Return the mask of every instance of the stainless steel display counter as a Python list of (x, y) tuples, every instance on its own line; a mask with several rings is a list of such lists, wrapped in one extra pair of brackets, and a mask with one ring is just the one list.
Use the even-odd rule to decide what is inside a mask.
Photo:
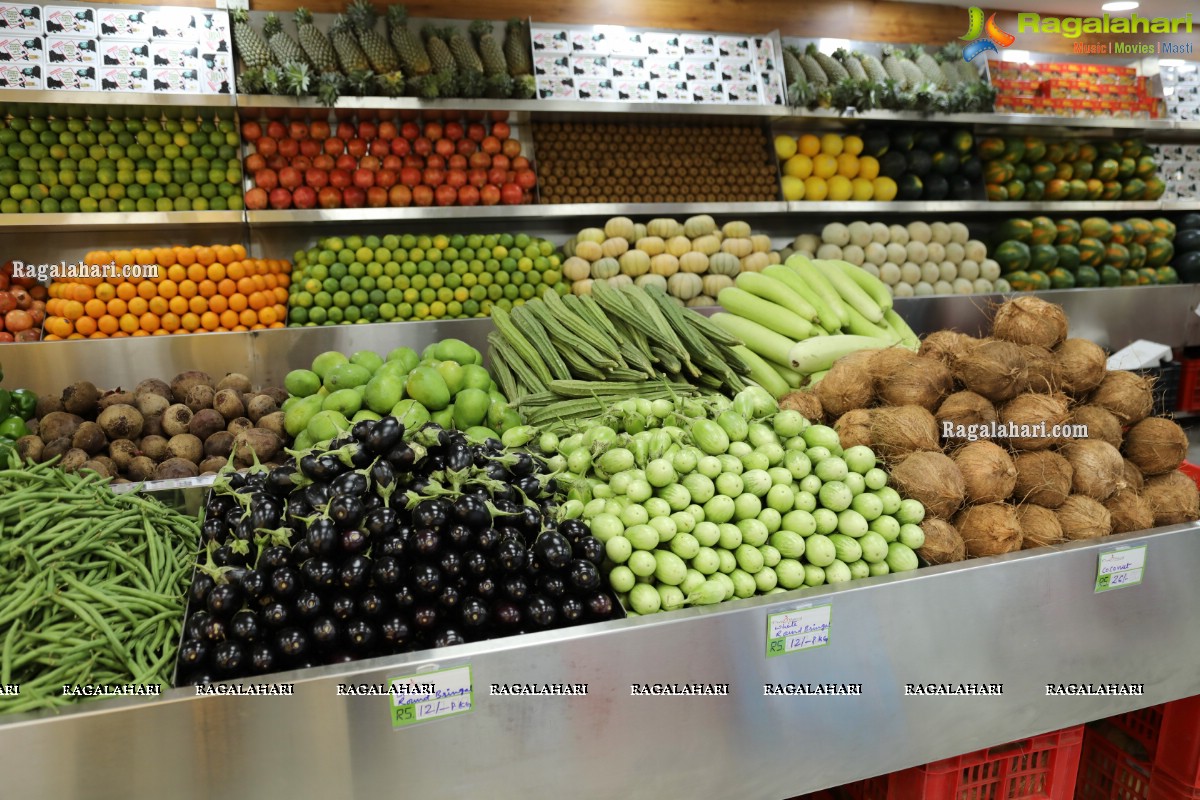
[[(294, 697), (201, 697), (191, 688), (168, 691), (159, 701), (101, 701), (55, 717), (0, 719), (0, 769), (6, 798), (161, 800), (421, 797), (427, 800), (652, 797), (712, 800), (781, 798), (1200, 693), (1200, 626), (1194, 624), (1200, 593), (1193, 566), (1200, 561), (1200, 528), (1191, 525), (947, 566), (734, 603), (271, 677), (294, 684)], [(472, 712), (393, 730), (388, 696), (338, 696), (339, 685), (386, 683), (424, 668), (472, 667)], [(767, 658), (767, 614), (831, 603), (827, 646)], [(1098, 554), (1119, 545), (1147, 545), (1143, 583), (1096, 594)], [(587, 684), (587, 696), (494, 697), (491, 684)], [(766, 684), (861, 684), (861, 696), (764, 696)], [(728, 696), (632, 696), (634, 684), (728, 684)], [(1002, 684), (1002, 694), (989, 696), (906, 696), (906, 684)], [(1048, 696), (1047, 684), (1143, 684), (1144, 695)]]

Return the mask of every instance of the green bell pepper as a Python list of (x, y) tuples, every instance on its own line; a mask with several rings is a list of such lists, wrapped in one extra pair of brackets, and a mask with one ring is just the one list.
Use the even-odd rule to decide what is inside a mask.
[[(17, 415), (23, 420), (28, 420), (34, 418), (38, 400), (37, 394), (31, 390), (23, 388), (11, 391), (11, 404), (10, 413)], [(0, 418), (4, 415), (0, 413)]]
[(0, 389), (0, 419), (7, 417), (10, 413), (12, 402), (12, 393), (9, 391), (4, 389)]
[(11, 415), (0, 421), (0, 438), (7, 438), (11, 440), (15, 440), (28, 435), (28, 430), (23, 419), (15, 415)]

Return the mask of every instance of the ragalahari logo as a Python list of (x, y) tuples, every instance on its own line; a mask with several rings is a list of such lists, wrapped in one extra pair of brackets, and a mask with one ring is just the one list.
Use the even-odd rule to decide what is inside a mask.
[(963, 48), (963, 56), (965, 61), (969, 62), (985, 51), (999, 52), (999, 48), (1004, 48), (1009, 46), (1015, 41), (1015, 37), (999, 27), (996, 22), (994, 13), (987, 18), (985, 26), (984, 13), (980, 7), (969, 7), (969, 28), (967, 33), (959, 39), (972, 42)]

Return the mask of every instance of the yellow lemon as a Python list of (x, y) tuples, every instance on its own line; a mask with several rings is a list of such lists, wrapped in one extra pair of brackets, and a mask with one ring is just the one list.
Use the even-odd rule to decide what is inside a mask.
[(849, 179), (856, 177), (859, 173), (860, 169), (859, 159), (853, 155), (844, 152), (837, 157), (838, 169), (838, 174)]
[(844, 145), (842, 137), (833, 133), (827, 133), (822, 136), (820, 141), (821, 151), (835, 157), (843, 153)]
[(828, 186), (825, 180), (816, 176), (812, 176), (805, 180), (805, 200), (820, 201), (826, 199), (828, 192)]
[(828, 199), (832, 201), (845, 201), (850, 199), (852, 195), (852, 185), (851, 180), (843, 175), (835, 175), (828, 180)]
[(856, 201), (867, 201), (873, 199), (875, 188), (873, 181), (863, 177), (859, 177), (852, 180), (852, 199)]
[(787, 160), (784, 166), (784, 174), (790, 176), (803, 180), (809, 177), (813, 171), (813, 161), (808, 155), (797, 154)]
[(821, 153), (813, 159), (813, 174), (817, 177), (825, 179), (829, 178), (836, 174), (838, 168), (837, 159), (832, 155), (825, 153)]
[(804, 199), (806, 191), (806, 185), (804, 180), (798, 177), (794, 177), (786, 174), (781, 180), (783, 195), (785, 200), (790, 201), (798, 201)]
[(821, 152), (821, 140), (814, 135), (810, 134), (804, 134), (797, 140), (798, 149), (801, 154), (811, 157), (815, 156)]
[(858, 161), (859, 165), (858, 176), (871, 181), (878, 177), (879, 171), (879, 162), (873, 156), (861, 156)]
[(862, 139), (857, 136), (851, 135), (843, 138), (843, 152), (856, 156), (862, 153), (864, 145)]
[(774, 140), (774, 146), (777, 157), (780, 161), (785, 161), (792, 157), (797, 152), (797, 142), (793, 137), (786, 135), (777, 135)]
[(873, 181), (874, 191), (874, 199), (881, 201), (890, 201), (895, 198), (897, 191), (897, 185), (893, 179), (886, 177), (878, 177)]

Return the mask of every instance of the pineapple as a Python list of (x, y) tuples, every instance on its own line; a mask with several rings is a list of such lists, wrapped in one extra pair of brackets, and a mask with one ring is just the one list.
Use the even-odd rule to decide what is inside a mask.
[(511, 96), (516, 99), (531, 99), (535, 97), (536, 93), (536, 80), (534, 76), (530, 74), (524, 74), (513, 78), (514, 84), (512, 89)]
[(529, 48), (530, 44), (529, 32), (525, 21), (515, 17), (509, 21), (506, 26), (503, 50), (508, 66), (510, 75), (515, 78), (533, 74), (533, 67)]
[(939, 54), (944, 67), (952, 65), (961, 83), (976, 84), (982, 81), (979, 71), (974, 65), (963, 60), (961, 56), (961, 48), (958, 44), (951, 42), (942, 48)]
[(481, 72), (459, 72), (457, 75), (457, 87), (459, 95), (464, 98), (477, 98), (483, 96), (485, 89), (484, 78)]
[(834, 58), (840, 63), (847, 73), (850, 79), (860, 83), (870, 81), (861, 62), (848, 53), (845, 49), (839, 49), (834, 54)]
[(345, 77), (339, 72), (325, 72), (319, 78), (316, 94), (322, 104), (329, 107), (333, 107), (345, 89), (347, 82)]
[(264, 36), (250, 24), (247, 9), (239, 9), (233, 12), (233, 36), (238, 54), (247, 68), (256, 70), (270, 65), (274, 60), (270, 49)]
[(909, 50), (907, 54), (909, 60), (916, 65), (922, 74), (924, 80), (934, 84), (938, 89), (945, 90), (951, 86), (946, 82), (946, 78), (936, 60), (925, 51), (923, 47), (915, 44)]
[(386, 97), (398, 97), (403, 95), (406, 89), (407, 83), (402, 73), (398, 69), (387, 74), (379, 76), (376, 80), (376, 85), (380, 94)]
[(484, 70), (481, 59), (469, 40), (458, 29), (453, 29), (450, 34), (449, 45), (452, 54), (461, 73), (476, 73), (482, 75)]
[(279, 18), (273, 11), (266, 15), (263, 28), (264, 35), (277, 63), (281, 65), (286, 65), (292, 63), (303, 63), (311, 66), (308, 57), (298, 43), (288, 34), (283, 30), (282, 23)]
[(299, 43), (311, 62), (319, 73), (338, 72), (338, 63), (336, 54), (326, 35), (318, 29), (314, 23), (312, 14), (306, 8), (300, 7), (295, 13), (294, 17), (297, 27)]
[(883, 48), (883, 66), (887, 73), (890, 79), (896, 83), (898, 89), (902, 90), (910, 88), (909, 80), (904, 70), (901, 66), (901, 59), (895, 54), (893, 49), (889, 44)]
[(851, 55), (861, 63), (866, 73), (869, 80), (879, 84), (884, 84), (890, 79), (890, 75), (879, 61), (872, 55), (854, 51)]
[(355, 95), (362, 96), (373, 96), (376, 92), (376, 77), (372, 71), (368, 69), (363, 69), (351, 73), (347, 78), (347, 83)]
[(457, 66), (447, 43), (449, 36), (445, 30), (431, 25), (427, 25), (420, 31), (431, 63), (431, 71), (435, 73), (457, 72)]
[(299, 97), (308, 94), (311, 82), (311, 73), (308, 65), (300, 62), (291, 62), (284, 67), (283, 84), (285, 93)]
[(283, 89), (283, 75), (279, 67), (272, 65), (263, 69), (261, 73), (263, 86), (268, 93), (274, 95), (281, 94)]
[(370, 64), (366, 56), (352, 32), (348, 20), (342, 15), (337, 15), (330, 29), (330, 40), (336, 52), (343, 73), (347, 76), (369, 70)]
[(820, 52), (815, 43), (810, 43), (805, 52), (817, 62), (823, 72), (831, 83), (837, 84), (849, 79), (848, 71), (836, 60), (830, 56)]
[(829, 84), (829, 78), (825, 73), (818, 62), (809, 54), (801, 52), (797, 49), (794, 53), (801, 66), (803, 72), (808, 83), (819, 90)]
[(792, 86), (799, 77), (803, 77), (803, 71), (800, 63), (791, 48), (785, 48), (783, 52), (783, 61), (785, 76), (785, 80), (788, 86)]
[(245, 70), (238, 76), (237, 85), (238, 93), (252, 95), (261, 93), (264, 88), (262, 73), (261, 69), (254, 68)]
[(402, 6), (389, 6), (387, 14), (387, 25), (391, 42), (405, 71), (411, 76), (421, 76), (429, 74), (434, 68), (429, 54), (418, 36), (413, 35), (407, 26), (407, 9)]
[(484, 75), (491, 77), (508, 74), (508, 68), (502, 47), (494, 36), (493, 25), (490, 21), (482, 20), (477, 20), (470, 25), (470, 32), (475, 38), (483, 65)]
[(396, 71), (400, 65), (396, 55), (387, 39), (375, 31), (377, 15), (369, 0), (354, 0), (347, 6), (346, 14), (374, 71), (380, 74), (386, 74)]
[(410, 80), (407, 87), (410, 93), (421, 99), (431, 100), (438, 98), (439, 84), (437, 76), (430, 74), (418, 76)]

